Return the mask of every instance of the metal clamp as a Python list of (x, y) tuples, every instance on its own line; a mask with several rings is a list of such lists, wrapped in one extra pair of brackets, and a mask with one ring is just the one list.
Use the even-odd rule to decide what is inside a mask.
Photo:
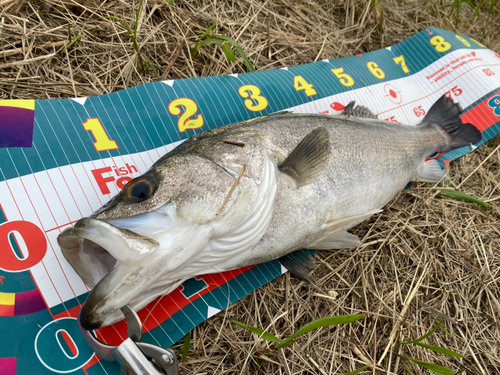
[(80, 312), (78, 316), (78, 326), (84, 338), (91, 348), (103, 359), (110, 361), (117, 361), (120, 365), (122, 370), (122, 374), (131, 375), (178, 375), (179, 371), (177, 359), (172, 349), (165, 349), (155, 345), (147, 343), (141, 341), (142, 337), (143, 329), (142, 323), (135, 311), (128, 306), (126, 306), (121, 309), (125, 316), (127, 322), (128, 332), (127, 338), (123, 343), (118, 346), (107, 345), (99, 341), (92, 331), (88, 331), (83, 328), (80, 323)]

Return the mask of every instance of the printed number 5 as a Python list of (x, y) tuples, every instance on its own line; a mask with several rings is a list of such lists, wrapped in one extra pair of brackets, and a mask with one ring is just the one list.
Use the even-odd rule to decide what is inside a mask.
[(354, 81), (352, 77), (345, 73), (343, 68), (336, 68), (338, 69), (333, 69), (331, 70), (339, 80), (341, 84), (347, 87), (350, 87), (354, 85)]
[(168, 108), (169, 112), (173, 115), (178, 115), (182, 112), (180, 106), (184, 107), (184, 113), (179, 117), (178, 122), (178, 129), (180, 133), (184, 132), (188, 129), (197, 129), (203, 127), (204, 121), (202, 114), (198, 114), (198, 115), (194, 120), (189, 118), (194, 115), (198, 112), (198, 108), (196, 103), (192, 99), (186, 98), (179, 98), (174, 100), (170, 103)]
[[(241, 97), (245, 98), (249, 98), (244, 101), (244, 104), (247, 109), (254, 112), (258, 112), (266, 109), (268, 105), (268, 101), (265, 97), (261, 96), (261, 91), (257, 86), (251, 85), (244, 85), (239, 88), (238, 92)], [(255, 100), (258, 103), (254, 103)]]

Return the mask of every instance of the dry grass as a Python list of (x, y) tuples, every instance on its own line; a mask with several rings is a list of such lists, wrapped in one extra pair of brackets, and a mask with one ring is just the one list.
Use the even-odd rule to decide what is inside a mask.
[[(284, 275), (195, 329), (188, 359), (181, 369), (182, 374), (266, 373), (273, 374), (342, 374), (368, 364), (365, 374), (411, 374), (430, 373), (396, 354), (439, 364), (466, 374), (500, 374), (500, 235), (499, 213), (436, 194), (432, 188), (419, 186), (402, 193), (384, 209), (383, 214), (357, 227), (354, 232), (364, 240), (357, 250), (325, 251), (316, 256), (317, 266), (312, 275), (320, 291)], [(450, 1), (433, 0), (379, 1), (339, 0), (335, 1), (257, 0), (205, 0), (187, 1), (145, 0), (139, 18), (138, 41), (142, 58), (149, 62), (149, 73), (142, 73), (128, 33), (121, 25), (102, 17), (113, 16), (133, 25), (139, 1), (54, 0), (50, 1), (0, 0), (0, 98), (55, 98), (100, 95), (163, 78), (175, 79), (246, 71), (242, 60), (227, 62), (219, 46), (205, 45), (193, 61), (188, 48), (214, 22), (216, 32), (237, 39), (258, 71), (367, 52), (399, 42), (428, 26), (435, 26), (470, 35), (500, 53), (498, 10), (488, 15), (489, 1), (485, 1), (478, 20), (466, 4), (461, 4), (460, 21), (456, 24), (456, 12), (450, 16)], [(450, 165), (452, 181), (446, 185), (497, 205), (500, 198), (500, 155), (498, 138)], [(342, 327), (326, 328), (303, 335), (292, 348), (272, 352), (269, 344), (243, 329), (228, 322), (225, 316), (267, 330), (283, 338), (314, 318), (360, 312), (367, 314), (360, 322)], [(424, 342), (463, 353), (463, 359), (449, 357), (415, 346), (395, 346), (396, 342), (418, 338), (436, 325), (434, 319), (442, 321), (447, 333), (440, 329)], [(78, 35), (80, 40), (66, 48)]]

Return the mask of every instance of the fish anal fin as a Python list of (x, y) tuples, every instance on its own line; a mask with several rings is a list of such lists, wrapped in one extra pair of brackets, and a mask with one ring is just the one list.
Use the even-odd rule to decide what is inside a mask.
[(283, 266), (289, 270), (292, 275), (301, 280), (310, 282), (311, 284), (315, 284), (314, 283), (309, 274), (313, 270), (315, 266), (315, 262), (314, 258), (310, 252), (302, 249), (303, 250), (298, 250), (281, 257), (277, 259)]
[(361, 243), (359, 237), (350, 233), (346, 231), (338, 231), (340, 232), (333, 233), (328, 236), (324, 237), (321, 242), (315, 244), (314, 246), (316, 249), (323, 250), (338, 249), (349, 248), (349, 249), (358, 247)]
[(382, 211), (381, 209), (376, 209), (360, 214), (350, 216), (327, 222), (321, 236), (307, 247), (310, 249), (328, 249), (351, 248), (359, 246), (360, 242), (358, 237), (347, 232), (346, 230), (364, 221), (373, 215)]
[(323, 173), (330, 159), (331, 153), (331, 144), (330, 135), (327, 129), (323, 127), (319, 127), (308, 134), (295, 148), (288, 156), (279, 167), (280, 170), (295, 179), (299, 187), (306, 185), (312, 182)]
[(433, 182), (446, 181), (450, 180), (450, 179), (443, 170), (440, 166), (438, 160), (429, 160), (424, 162), (422, 167), (420, 168), (417, 180), (421, 182)]

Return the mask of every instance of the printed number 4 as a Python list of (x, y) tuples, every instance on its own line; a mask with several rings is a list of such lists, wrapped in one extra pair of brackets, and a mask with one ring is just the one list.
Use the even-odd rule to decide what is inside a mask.
[(316, 95), (317, 93), (312, 84), (310, 84), (301, 76), (295, 76), (294, 79), (294, 88), (298, 91), (304, 91), (304, 92), (308, 97)]

